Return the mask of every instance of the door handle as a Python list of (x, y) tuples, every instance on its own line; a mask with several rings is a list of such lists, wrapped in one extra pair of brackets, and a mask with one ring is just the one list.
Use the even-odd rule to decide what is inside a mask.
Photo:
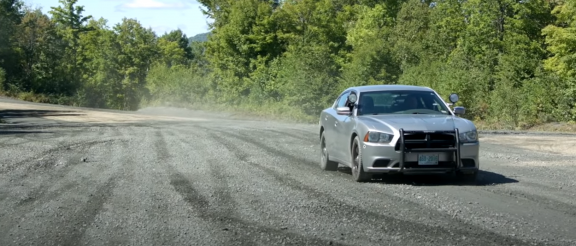
[(335, 122), (334, 126), (337, 127), (338, 123), (339, 122)]

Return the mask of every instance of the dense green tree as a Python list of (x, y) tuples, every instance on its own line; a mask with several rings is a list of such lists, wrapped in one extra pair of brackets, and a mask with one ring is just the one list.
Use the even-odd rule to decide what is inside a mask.
[(28, 10), (22, 19), (19, 25), (19, 31), (16, 36), (19, 51), (21, 51), (22, 57), (21, 63), (23, 85), (22, 89), (38, 93), (44, 93), (51, 94), (61, 92), (61, 86), (66, 71), (62, 71), (60, 65), (63, 60), (62, 52), (65, 48), (56, 33), (56, 28), (48, 16), (42, 13), (38, 8), (34, 10)]
[(18, 27), (24, 14), (23, 7), (23, 2), (19, 0), (0, 0), (0, 66), (3, 71), (4, 81), (0, 90), (7, 90), (11, 87), (18, 87), (22, 79), (21, 77), (21, 70), (18, 64), (21, 57), (16, 47), (15, 36), (18, 31)]
[(85, 7), (76, 5), (78, 0), (59, 0), (60, 6), (52, 7), (49, 13), (52, 14), (52, 20), (56, 25), (57, 29), (62, 41), (65, 45), (64, 56), (63, 62), (61, 64), (65, 73), (65, 83), (57, 84), (57, 90), (65, 94), (70, 95), (76, 93), (77, 89), (81, 88), (82, 84), (81, 80), (84, 64), (78, 62), (80, 61), (78, 56), (81, 48), (79, 45), (80, 34), (92, 30), (86, 26), (87, 21), (93, 17), (89, 16), (83, 16), (84, 8)]
[(330, 105), (341, 90), (349, 86), (373, 84), (411, 84), (433, 87), (445, 97), (453, 92), (460, 93), (460, 104), (468, 108), (466, 117), (508, 127), (523, 127), (547, 122), (576, 120), (576, 1), (564, 0), (466, 0), (200, 0), (205, 15), (213, 20), (205, 42), (195, 37), (189, 38), (179, 29), (159, 35), (143, 27), (136, 19), (125, 19), (110, 26), (103, 17), (97, 20), (83, 15), (84, 9), (76, 0), (59, 0), (59, 6), (52, 7), (49, 16), (39, 10), (26, 7), (19, 0), (0, 0), (0, 89), (2, 93), (28, 98), (34, 94), (38, 100), (87, 106), (132, 110), (145, 105), (163, 103), (182, 105), (208, 102), (276, 114), (280, 112), (287, 115), (315, 120), (319, 111)]

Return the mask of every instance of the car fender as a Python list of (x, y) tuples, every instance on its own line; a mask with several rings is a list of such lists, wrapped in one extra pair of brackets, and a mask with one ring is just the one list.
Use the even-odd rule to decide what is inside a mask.
[(454, 117), (454, 127), (459, 129), (459, 132), (464, 132), (477, 130), (477, 129), (474, 123), (471, 121), (467, 119), (459, 117)]

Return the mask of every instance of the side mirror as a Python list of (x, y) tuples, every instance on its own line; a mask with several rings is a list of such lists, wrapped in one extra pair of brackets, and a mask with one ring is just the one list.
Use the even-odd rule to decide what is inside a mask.
[(459, 96), (455, 93), (451, 93), (453, 94), (450, 94), (449, 99), (452, 104), (454, 104), (459, 100)]
[(454, 114), (459, 115), (463, 115), (465, 112), (465, 107), (461, 106), (458, 106), (454, 107)]
[(351, 113), (351, 111), (349, 107), (338, 107), (336, 110), (338, 115), (350, 115)]

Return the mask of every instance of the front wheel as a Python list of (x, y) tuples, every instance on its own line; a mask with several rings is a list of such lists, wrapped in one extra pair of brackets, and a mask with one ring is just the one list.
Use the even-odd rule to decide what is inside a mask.
[(336, 162), (329, 160), (328, 150), (326, 144), (324, 133), (324, 132), (321, 135), (320, 145), (321, 147), (321, 155), (320, 166), (322, 170), (329, 171), (336, 171), (338, 167), (338, 162)]
[(362, 162), (360, 142), (358, 136), (356, 136), (353, 142), (351, 150), (352, 156), (351, 154), (352, 160), (352, 173), (353, 179), (357, 182), (364, 182), (369, 180), (373, 177), (372, 176), (371, 174), (364, 171)]

